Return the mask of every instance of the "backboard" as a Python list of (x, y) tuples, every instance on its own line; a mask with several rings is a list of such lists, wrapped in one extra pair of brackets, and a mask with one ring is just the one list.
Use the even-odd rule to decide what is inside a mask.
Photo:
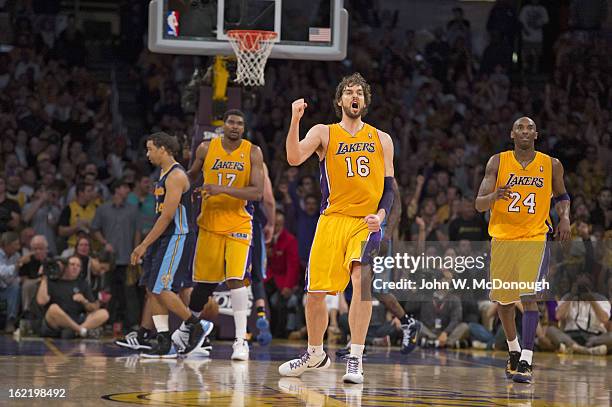
[(234, 55), (227, 38), (227, 31), (234, 29), (266, 30), (277, 32), (277, 41), (269, 58), (323, 60), (341, 60), (345, 58), (348, 32), (348, 13), (343, 7), (343, 0), (152, 0), (149, 5), (149, 22), (148, 43), (150, 51), (162, 53), (200, 55)]

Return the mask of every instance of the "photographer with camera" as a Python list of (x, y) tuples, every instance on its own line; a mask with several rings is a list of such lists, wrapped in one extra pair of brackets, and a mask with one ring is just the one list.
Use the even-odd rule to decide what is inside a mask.
[(21, 258), (17, 263), (22, 284), (21, 292), (22, 298), (22, 310), (25, 314), (29, 309), (33, 299), (36, 295), (38, 282), (39, 284), (42, 273), (42, 264), (49, 260), (48, 253), (48, 242), (44, 235), (35, 235), (32, 239), (30, 243), (31, 252)]
[(4, 232), (0, 238), (0, 300), (5, 300), (7, 303), (7, 320), (5, 326), (5, 333), (14, 333), (19, 306), (20, 287), (17, 269), (17, 264), (20, 260), (19, 256), (20, 242), (19, 235), (14, 232)]
[(69, 257), (66, 266), (59, 260), (50, 261), (43, 265), (43, 275), (36, 299), (40, 307), (50, 304), (46, 310), (41, 329), (41, 336), (71, 338), (75, 334), (81, 337), (99, 337), (101, 333), (101, 327), (108, 320), (109, 314), (105, 309), (100, 309), (99, 301), (95, 301), (91, 288), (86, 280), (79, 278), (82, 265), (81, 260), (77, 255)]
[(556, 311), (556, 319), (560, 322), (562, 329), (552, 326), (547, 327), (546, 336), (563, 352), (571, 352), (598, 355), (606, 355), (612, 347), (612, 332), (607, 332), (606, 325), (610, 317), (611, 304), (604, 296), (592, 291), (592, 281), (590, 275), (586, 273), (581, 273), (577, 277), (570, 292), (561, 298)]

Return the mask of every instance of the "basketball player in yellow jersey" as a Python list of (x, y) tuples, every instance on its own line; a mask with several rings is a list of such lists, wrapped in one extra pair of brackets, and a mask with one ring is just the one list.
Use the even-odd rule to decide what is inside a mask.
[(307, 370), (314, 370), (328, 367), (332, 362), (323, 350), (323, 338), (328, 322), (328, 317), (325, 300), (326, 295), (341, 292), (352, 281), (353, 293), (349, 314), (349, 322), (351, 333), (351, 350), (343, 380), (350, 383), (363, 383), (362, 357), (366, 334), (371, 315), (371, 299), (365, 300), (370, 294), (371, 275), (368, 268), (362, 267), (362, 263), (369, 264), (372, 251), (377, 249), (381, 234), (381, 225), (392, 204), (393, 198), (393, 144), (389, 135), (363, 122), (362, 117), (367, 111), (371, 98), (370, 87), (359, 73), (344, 78), (336, 89), (335, 102), (336, 113), (342, 120), (338, 123), (328, 125), (318, 124), (310, 129), (303, 140), (299, 141), (299, 123), (307, 106), (303, 98), (292, 103), (292, 119), (286, 142), (287, 157), (290, 165), (298, 166), (316, 152), (319, 158), (321, 173), (322, 200), (321, 213), (312, 245), (306, 277), (307, 300), (306, 305), (306, 316), (308, 336), (308, 349), (300, 358), (289, 361), (279, 367), (279, 373), (284, 376), (298, 376)]
[[(535, 283), (543, 281), (548, 270), (549, 250), (547, 246), (547, 236), (553, 232), (549, 216), (551, 197), (554, 198), (556, 211), (560, 219), (555, 236), (562, 240), (570, 239), (570, 201), (563, 180), (563, 167), (559, 160), (535, 150), (535, 140), (538, 136), (535, 123), (529, 117), (521, 117), (514, 124), (510, 135), (514, 142), (514, 150), (496, 154), (489, 159), (476, 201), (476, 209), (481, 212), (491, 210), (489, 233), (492, 237), (491, 250), (490, 279), (510, 283), (524, 282), (531, 286), (527, 289), (492, 289), (490, 293), (491, 300), (499, 303), (498, 311), (509, 346), (509, 359), (506, 366), (506, 376), (517, 382), (528, 383), (532, 382), (532, 361), (534, 341), (539, 317), (537, 304), (535, 299), (538, 289)], [(515, 322), (515, 305), (520, 301), (524, 309), (522, 320), (522, 350), (517, 338)]]
[(232, 356), (232, 360), (248, 360), (249, 348), (245, 339), (248, 313), (248, 294), (245, 281), (249, 278), (250, 266), (249, 248), (251, 243), (253, 210), (248, 201), (257, 201), (262, 198), (264, 181), (263, 174), (263, 156), (259, 147), (242, 138), (245, 130), (244, 114), (238, 110), (229, 110), (224, 114), (223, 137), (204, 142), (196, 149), (196, 157), (188, 174), (192, 180), (197, 178), (201, 170), (204, 179), (201, 211), (198, 220), (199, 231), (193, 263), (193, 281), (197, 283), (191, 296), (190, 309), (199, 313), (218, 284), (224, 281), (230, 290), (236, 333)]

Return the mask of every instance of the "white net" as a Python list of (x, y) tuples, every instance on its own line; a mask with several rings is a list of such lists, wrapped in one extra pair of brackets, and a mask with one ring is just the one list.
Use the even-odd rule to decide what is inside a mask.
[(277, 33), (269, 31), (243, 30), (230, 30), (228, 34), (229, 41), (237, 57), (237, 62), (236, 81), (244, 86), (261, 86), (265, 84), (264, 75), (264, 68), (273, 46)]

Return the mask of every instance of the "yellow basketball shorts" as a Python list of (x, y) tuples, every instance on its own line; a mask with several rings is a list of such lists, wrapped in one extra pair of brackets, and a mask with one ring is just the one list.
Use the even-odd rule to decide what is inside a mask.
[(251, 258), (250, 253), (250, 242), (237, 240), (230, 236), (214, 233), (199, 229), (193, 264), (193, 281), (207, 283), (219, 283), (229, 280), (241, 280), (246, 278), (250, 278)]
[(374, 233), (370, 233), (363, 218), (334, 214), (330, 215), (320, 215), (311, 249), (306, 276), (306, 291), (311, 292), (326, 292), (332, 294), (343, 291), (347, 286), (350, 280), (351, 267), (353, 262), (370, 263), (373, 252), (378, 250), (382, 234), (380, 231)]
[(491, 246), (490, 278), (491, 284), (490, 299), (505, 305), (520, 301), (521, 297), (535, 295), (544, 288), (542, 284), (548, 273), (550, 254), (550, 248), (547, 243), (546, 236), (540, 236), (525, 240), (502, 240), (492, 239)]

